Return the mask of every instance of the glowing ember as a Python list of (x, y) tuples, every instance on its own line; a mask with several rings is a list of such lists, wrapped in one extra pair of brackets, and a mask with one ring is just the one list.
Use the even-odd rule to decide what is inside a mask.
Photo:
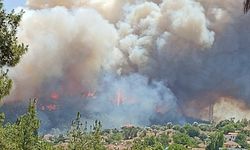
[(96, 94), (96, 91), (90, 92), (92, 91), (87, 91), (89, 92), (84, 93), (84, 91), (82, 95), (87, 98), (95, 98)]
[(58, 100), (60, 97), (58, 93), (56, 92), (52, 92), (50, 96), (51, 99), (54, 100)]
[(57, 106), (54, 104), (49, 104), (47, 105), (42, 105), (40, 106), (40, 110), (45, 111), (56, 111), (57, 110)]
[(164, 113), (168, 112), (168, 110), (167, 105), (157, 105), (155, 109), (155, 112), (161, 114), (166, 114)]
[(45, 107), (50, 111), (55, 111), (57, 108), (58, 107), (54, 104), (50, 104)]

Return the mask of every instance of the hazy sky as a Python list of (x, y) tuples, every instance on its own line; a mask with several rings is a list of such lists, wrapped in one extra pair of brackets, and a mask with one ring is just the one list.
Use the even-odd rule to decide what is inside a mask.
[(10, 10), (15, 8), (19, 6), (23, 6), (25, 4), (25, 0), (4, 0), (4, 5), (7, 10)]

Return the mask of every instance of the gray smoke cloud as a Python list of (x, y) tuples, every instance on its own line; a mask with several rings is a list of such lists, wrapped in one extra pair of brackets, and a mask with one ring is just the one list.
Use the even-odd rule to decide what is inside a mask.
[[(231, 97), (230, 100), (248, 105), (250, 96), (250, 70), (249, 49), (250, 45), (249, 30), (249, 15), (242, 15), (242, 1), (229, 0), (225, 1), (215, 0), (106, 0), (52, 0), (48, 1), (40, 0), (27, 0), (27, 4), (18, 35), (20, 41), (29, 44), (29, 51), (18, 65), (10, 71), (10, 75), (13, 79), (15, 84), (11, 95), (5, 99), (6, 103), (18, 100), (25, 100), (34, 96), (39, 97), (41, 117), (45, 119), (48, 128), (57, 127), (70, 121), (76, 112), (80, 111), (87, 120), (99, 119), (104, 122), (104, 126), (118, 127), (125, 124), (146, 125), (170, 121), (185, 122), (186, 118), (191, 117), (207, 120), (207, 108), (212, 104), (220, 104), (221, 97)], [(248, 112), (248, 107), (239, 109)], [(218, 113), (214, 115), (223, 116)]]

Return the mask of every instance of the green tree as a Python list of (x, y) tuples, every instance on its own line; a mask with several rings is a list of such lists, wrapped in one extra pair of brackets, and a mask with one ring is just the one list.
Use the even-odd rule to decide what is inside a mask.
[(72, 125), (68, 135), (70, 139), (69, 146), (68, 148), (71, 150), (104, 150), (106, 149), (102, 141), (101, 130), (102, 126), (100, 121), (95, 121), (94, 125), (92, 126), (91, 127), (90, 132), (87, 132), (87, 123), (85, 123), (85, 127), (84, 128), (82, 127), (83, 125), (81, 121), (81, 116), (79, 112), (78, 113), (76, 118), (73, 122), (72, 120)]
[(18, 136), (18, 131), (15, 125), (7, 124), (6, 123), (5, 127), (0, 127), (0, 148), (5, 150), (20, 149), (20, 147), (18, 141), (19, 137)]
[(211, 134), (209, 138), (210, 140), (210, 141), (207, 147), (206, 146), (206, 150), (219, 150), (219, 148), (223, 146), (224, 140), (224, 136), (222, 132), (216, 132), (212, 134)]
[(191, 137), (193, 137), (197, 136), (198, 137), (200, 133), (200, 129), (198, 128), (198, 124), (197, 126), (193, 126), (189, 124), (186, 124), (183, 128), (185, 129), (187, 134)]
[(180, 144), (171, 144), (168, 148), (168, 150), (186, 150), (188, 149), (184, 146)]
[(173, 128), (174, 130), (179, 131), (180, 131), (181, 128), (180, 125), (174, 125)]
[(241, 133), (238, 134), (235, 140), (236, 144), (237, 143), (243, 148), (249, 149), (250, 147), (250, 146), (247, 142), (247, 135), (241, 132)]
[(3, 124), (5, 119), (5, 114), (4, 113), (0, 113), (0, 128)]
[(114, 132), (116, 133), (111, 133), (109, 136), (109, 140), (110, 142), (108, 143), (120, 142), (123, 138), (123, 134), (119, 132)]
[(145, 145), (153, 147), (156, 143), (157, 142), (155, 136), (147, 136), (149, 137), (145, 137), (144, 140)]
[(29, 105), (27, 112), (23, 116), (19, 117), (16, 123), (12, 124), (8, 123), (4, 125), (0, 125), (0, 148), (4, 150), (52, 150), (52, 145), (46, 142), (39, 138), (38, 134), (38, 130), (40, 125), (40, 122), (37, 117), (36, 106), (36, 99), (31, 99)]
[(163, 147), (167, 147), (167, 146), (169, 143), (169, 136), (165, 134), (162, 134), (157, 137), (156, 138), (157, 141), (162, 144)]
[(208, 137), (205, 133), (201, 133), (199, 136), (200, 140), (201, 139), (204, 143), (205, 141)]
[(39, 142), (38, 131), (38, 130), (40, 126), (40, 122), (37, 116), (36, 107), (37, 99), (31, 99), (29, 104), (28, 111), (27, 113), (19, 118), (16, 123), (16, 127), (18, 131), (19, 142), (21, 149), (28, 150), (32, 150), (36, 148), (36, 144)]
[(245, 118), (241, 120), (241, 125), (242, 123), (243, 127), (247, 127), (248, 123), (248, 120)]
[(55, 150), (55, 149), (52, 144), (52, 143), (47, 142), (41, 139), (36, 143), (36, 150)]
[(138, 139), (134, 140), (133, 144), (131, 148), (131, 150), (164, 150), (164, 148), (162, 144), (157, 140), (155, 136), (148, 136), (150, 137), (146, 137), (142, 139)]
[(131, 148), (131, 150), (147, 150), (147, 147), (142, 140), (143, 139), (135, 139), (133, 142), (133, 144)]
[(123, 133), (123, 136), (125, 140), (132, 139), (138, 136), (137, 135), (137, 134), (139, 130), (139, 128), (133, 126), (129, 127), (131, 126), (127, 127), (126, 126), (121, 128)]
[(167, 128), (170, 129), (174, 128), (173, 127), (173, 126), (172, 122), (168, 122), (167, 124)]
[(72, 121), (71, 128), (69, 131), (68, 135), (70, 139), (69, 148), (70, 149), (74, 150), (78, 150), (79, 148), (79, 150), (83, 147), (84, 147), (88, 140), (87, 138), (89, 138), (85, 130), (83, 130), (82, 126), (83, 124), (81, 122), (81, 116), (79, 112), (78, 112), (75, 120)]
[(235, 123), (233, 118), (229, 120), (224, 120), (220, 122), (216, 125), (216, 128), (219, 129), (219, 130), (224, 132), (224, 134), (226, 134), (230, 132), (235, 132), (236, 129), (238, 129), (242, 128), (243, 125), (239, 122), (240, 123)]
[(183, 145), (193, 147), (195, 147), (197, 144), (194, 139), (190, 137), (186, 134), (184, 133), (177, 132), (174, 136), (173, 134), (173, 139), (174, 143)]
[(23, 12), (22, 10), (20, 13), (15, 13), (13, 9), (10, 13), (7, 13), (4, 9), (3, 3), (2, 0), (0, 0), (0, 101), (4, 96), (8, 95), (12, 86), (12, 81), (7, 77), (8, 70), (3, 71), (3, 67), (12, 67), (16, 65), (20, 60), (21, 56), (27, 51), (27, 46), (22, 43), (18, 43), (18, 40), (16, 36), (17, 30), (17, 26), (18, 28)]
[(221, 128), (229, 124), (232, 124), (234, 122), (230, 120), (223, 120), (219, 122), (216, 126), (217, 129)]
[(221, 129), (224, 133), (225, 134), (226, 134), (230, 132), (235, 132), (236, 129), (233, 123), (231, 123), (226, 125), (222, 128)]
[(96, 120), (93, 126), (93, 130), (91, 138), (92, 141), (91, 146), (94, 150), (104, 150), (106, 149), (103, 144), (102, 142), (101, 131), (102, 127), (101, 122)]

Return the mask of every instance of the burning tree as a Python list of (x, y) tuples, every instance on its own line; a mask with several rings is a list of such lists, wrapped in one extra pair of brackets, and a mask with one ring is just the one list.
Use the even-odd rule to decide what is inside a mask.
[(9, 79), (7, 75), (8, 71), (3, 69), (5, 67), (12, 67), (16, 65), (20, 60), (21, 56), (27, 51), (27, 46), (22, 43), (18, 43), (18, 40), (16, 36), (17, 30), (17, 28), (21, 19), (23, 12), (22, 10), (20, 13), (15, 13), (13, 9), (10, 13), (7, 13), (4, 9), (2, 0), (0, 0), (0, 51), (0, 101), (4, 96), (8, 95), (12, 86), (12, 82), (11, 79)]

